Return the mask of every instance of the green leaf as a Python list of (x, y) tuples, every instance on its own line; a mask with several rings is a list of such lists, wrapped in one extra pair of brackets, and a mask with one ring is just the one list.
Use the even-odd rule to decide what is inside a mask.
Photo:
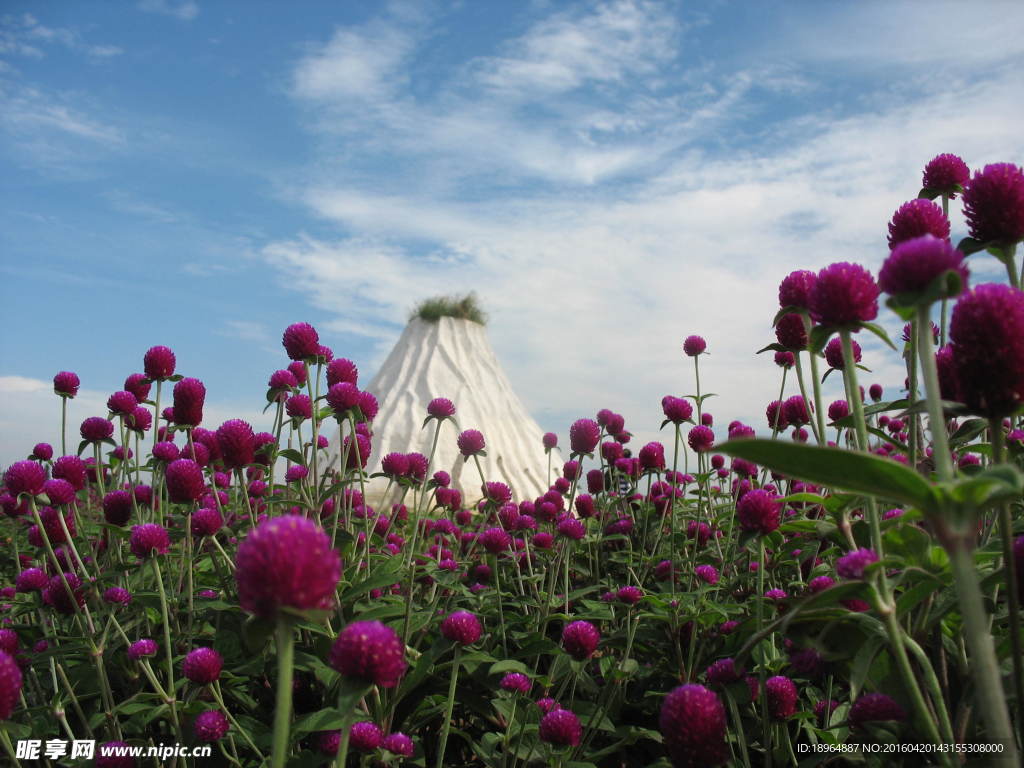
[(942, 195), (941, 191), (931, 188), (923, 187), (918, 194), (918, 199), (934, 200)]
[(838, 330), (832, 326), (820, 325), (813, 328), (809, 337), (808, 350), (813, 354), (821, 354), (830, 339)]
[(870, 495), (885, 497), (925, 510), (935, 509), (937, 499), (932, 487), (916, 472), (894, 461), (867, 454), (839, 449), (760, 439), (743, 439), (725, 442), (716, 449), (728, 455), (740, 457), (802, 480)]
[(874, 323), (865, 322), (861, 324), (861, 327), (872, 333), (884, 342), (888, 346), (895, 351), (898, 349), (889, 337), (885, 330), (881, 326)]
[(335, 708), (326, 708), (306, 716), (296, 721), (292, 726), (292, 736), (310, 732), (341, 729), (346, 724), (346, 714)]
[(294, 449), (284, 449), (279, 451), (278, 452), (278, 456), (289, 460), (302, 466), (306, 466), (306, 461), (302, 453)]
[(988, 427), (988, 423), (985, 419), (977, 418), (967, 420), (961, 424), (955, 432), (949, 439), (949, 443), (951, 447), (969, 442), (984, 432)]
[(957, 249), (960, 250), (966, 256), (981, 251), (986, 250), (988, 244), (969, 237), (965, 237), (958, 242)]
[(991, 467), (969, 478), (957, 482), (948, 492), (951, 499), (963, 508), (980, 510), (1000, 502), (1019, 498), (1024, 490), (1024, 477), (1019, 470), (1009, 464), (1004, 464)]
[(772, 326), (775, 327), (783, 317), (789, 314), (795, 314), (802, 315), (806, 314), (806, 310), (800, 307), (790, 305), (779, 309), (773, 319)]
[(772, 343), (758, 350), (756, 354), (760, 354), (767, 351), (790, 351), (789, 349), (781, 344), (777, 343)]

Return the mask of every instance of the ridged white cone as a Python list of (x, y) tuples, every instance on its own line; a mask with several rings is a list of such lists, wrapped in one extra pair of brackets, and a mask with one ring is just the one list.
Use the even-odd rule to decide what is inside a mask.
[[(377, 397), (381, 408), (373, 423), (373, 451), (366, 469), (371, 473), (379, 471), (382, 457), (390, 452), (429, 454), (435, 422), (422, 429), (428, 404), (433, 398), (446, 397), (456, 405), (458, 428), (449, 420), (443, 425), (430, 473), (445, 469), (452, 476), (452, 486), (461, 489), (465, 504), (481, 498), (479, 476), (472, 459), (464, 461), (456, 444), (458, 429), (478, 429), (484, 436), (486, 457), (479, 458), (485, 479), (508, 484), (515, 500), (533, 499), (548, 490), (547, 459), (542, 442), (543, 432), (519, 400), (495, 355), (483, 325), (467, 320), (444, 317), (433, 323), (413, 318), (374, 378), (365, 389)], [(376, 478), (366, 492), (370, 501), (378, 500), (387, 484), (384, 478)], [(552, 478), (560, 474), (562, 461), (556, 449), (552, 456)], [(338, 456), (340, 439), (336, 430), (329, 452), (332, 457)]]

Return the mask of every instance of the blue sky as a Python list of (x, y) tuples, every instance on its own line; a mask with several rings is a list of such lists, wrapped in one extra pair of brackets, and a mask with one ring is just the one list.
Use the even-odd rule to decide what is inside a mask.
[[(491, 316), (490, 336), (519, 394), (544, 427), (564, 435), (571, 421), (606, 406), (622, 413), (639, 440), (656, 439), (661, 395), (692, 392), (691, 366), (679, 351), (683, 337), (698, 332), (710, 342), (702, 382), (721, 396), (708, 404), (723, 423), (738, 417), (762, 427), (764, 405), (777, 395), (777, 371), (754, 351), (770, 341), (777, 283), (790, 270), (855, 259), (876, 271), (885, 256), (885, 226), (894, 208), (917, 193), (922, 165), (940, 151), (961, 154), (970, 166), (1024, 159), (1024, 103), (1020, 100), (1024, 13), (1020, 3), (458, 2), (240, 2), (189, 0), (60, 3), (6, 1), (0, 11), (0, 310), (0, 465), (23, 456), (37, 439), (54, 440), (59, 409), (48, 382), (56, 370), (75, 370), (84, 383), (72, 417), (94, 416), (154, 343), (173, 347), (181, 371), (207, 382), (209, 426), (236, 415), (259, 421), (267, 376), (286, 362), (279, 335), (290, 322), (311, 321), (337, 355), (355, 359), (368, 382), (418, 300), (432, 294), (476, 289)], [(897, 360), (866, 343), (869, 378), (893, 386), (903, 378)], [(971, 267), (980, 279), (1000, 273), (981, 256)], [(954, 237), (963, 234), (962, 217), (954, 209)]]

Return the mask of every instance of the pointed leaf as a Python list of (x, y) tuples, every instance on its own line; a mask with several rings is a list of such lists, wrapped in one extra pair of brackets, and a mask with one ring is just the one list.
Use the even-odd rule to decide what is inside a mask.
[(916, 472), (894, 461), (867, 454), (839, 449), (760, 439), (741, 439), (727, 442), (717, 447), (718, 452), (740, 457), (802, 480), (870, 495), (886, 497), (925, 510), (933, 509), (938, 500), (931, 486)]
[(941, 191), (931, 188), (923, 187), (918, 194), (918, 199), (934, 200), (942, 195)]
[(886, 332), (880, 325), (873, 323), (862, 323), (861, 327), (872, 333), (884, 342), (888, 346), (896, 352), (897, 348)]
[(957, 249), (960, 250), (966, 256), (984, 250), (988, 247), (987, 243), (979, 241), (970, 237), (965, 237), (958, 242)]

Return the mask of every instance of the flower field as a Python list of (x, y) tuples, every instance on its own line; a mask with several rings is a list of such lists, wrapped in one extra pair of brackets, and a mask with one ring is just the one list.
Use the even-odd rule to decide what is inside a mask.
[[(269, 376), (267, 402), (275, 427), (262, 434), (240, 419), (204, 426), (205, 385), (178, 372), (172, 349), (152, 346), (102, 413), (70, 426), (62, 416), (81, 383), (72, 371), (54, 376), (54, 423), (40, 426), (40, 443), (3, 472), (1, 534), (9, 555), (0, 562), (0, 739), (6, 765), (459, 766), (611, 766), (1020, 765), (1024, 731), (1020, 599), (1024, 586), (1024, 419), (1024, 295), (1014, 251), (1024, 236), (1024, 171), (1007, 163), (970, 172), (958, 157), (940, 154), (925, 168), (920, 196), (898, 208), (889, 227), (890, 253), (876, 276), (858, 263), (816, 264), (781, 278), (774, 342), (760, 350), (781, 394), (756, 427), (716, 416), (730, 408), (701, 390), (700, 373), (715, 340), (690, 335), (680, 347), (695, 375), (662, 401), (664, 441), (633, 446), (623, 417), (608, 408), (545, 437), (538, 454), (561, 447), (570, 459), (550, 471), (550, 489), (538, 498), (515, 498), (508, 486), (477, 471), (488, 440), (441, 391), (423, 413), (423, 453), (388, 453), (371, 467), (377, 399), (361, 388), (357, 365), (324, 346), (312, 325), (295, 323), (282, 336), (290, 364)], [(898, 391), (863, 381), (871, 361), (866, 341), (906, 364), (906, 387)], [(438, 442), (457, 443), (478, 492), (461, 493), (432, 462)], [(27, 757), (21, 746), (27, 740), (96, 741), (92, 759)], [(211, 745), (211, 757), (146, 758), (103, 753), (108, 746)], [(978, 283), (966, 257), (1005, 264), (1005, 282)], [(962, 203), (971, 236), (951, 243), (948, 206)], [(846, 398), (823, 403), (820, 383), (828, 376), (842, 377)], [(906, 325), (902, 339), (891, 340), (877, 320), (886, 313)], [(366, 485), (382, 475), (389, 501), (373, 505)], [(328, 451), (327, 434), (341, 428), (340, 457)]]

